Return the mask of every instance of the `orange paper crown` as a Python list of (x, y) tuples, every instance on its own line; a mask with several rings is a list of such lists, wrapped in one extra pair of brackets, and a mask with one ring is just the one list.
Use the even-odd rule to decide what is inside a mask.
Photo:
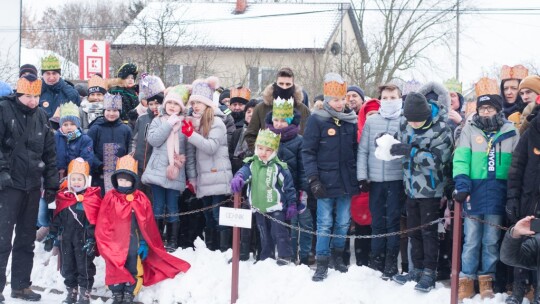
[(88, 81), (88, 88), (96, 87), (100, 87), (105, 89), (106, 91), (108, 88), (107, 80), (100, 77), (96, 75), (93, 75)]
[(41, 79), (37, 79), (34, 81), (30, 81), (24, 77), (22, 77), (18, 79), (16, 91), (21, 94), (37, 95), (41, 95), (42, 83)]
[(237, 98), (242, 98), (249, 101), (251, 98), (251, 92), (249, 88), (243, 87), (239, 87), (237, 88), (231, 88), (230, 91), (230, 97), (231, 99), (236, 97)]
[(83, 159), (79, 157), (71, 161), (68, 166), (68, 175), (76, 173), (84, 175), (85, 177), (89, 176), (90, 172), (90, 167), (88, 163)]
[(499, 87), (496, 80), (485, 77), (483, 77), (475, 84), (475, 88), (476, 96), (478, 97), (484, 95), (498, 95), (499, 93)]
[(501, 70), (501, 80), (510, 79), (519, 79), (521, 80), (528, 76), (528, 69), (522, 65), (518, 65), (511, 67), (507, 65), (504, 65)]
[(340, 98), (346, 96), (347, 90), (347, 84), (346, 82), (340, 83), (336, 81), (331, 81), (329, 82), (325, 82), (324, 84), (323, 91), (323, 96), (338, 97)]
[(116, 171), (121, 170), (125, 170), (133, 172), (133, 173), (137, 174), (138, 163), (139, 162), (129, 155), (127, 155), (122, 157), (117, 160), (116, 169)]

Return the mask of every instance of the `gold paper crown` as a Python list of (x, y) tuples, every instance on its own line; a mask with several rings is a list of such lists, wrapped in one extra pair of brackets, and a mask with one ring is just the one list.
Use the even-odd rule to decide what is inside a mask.
[(264, 130), (260, 130), (257, 137), (255, 145), (259, 145), (273, 149), (275, 151), (277, 151), (279, 147), (280, 141), (281, 136), (267, 129)]
[(462, 83), (457, 80), (458, 79), (453, 78), (452, 79), (448, 79), (448, 80), (444, 82), (445, 87), (446, 87), (449, 92), (455, 92), (461, 94), (462, 92)]
[(499, 88), (496, 80), (485, 77), (483, 77), (475, 84), (475, 88), (476, 96), (478, 97), (484, 95), (498, 95), (499, 93)]
[(138, 161), (134, 159), (131, 155), (127, 155), (118, 159), (116, 165), (116, 171), (121, 170), (125, 170), (133, 172), (133, 173), (137, 175)]
[(36, 95), (41, 95), (42, 86), (42, 82), (41, 79), (37, 79), (34, 81), (30, 81), (24, 77), (21, 77), (17, 82), (17, 87), (16, 89), (17, 93), (23, 94)]
[(100, 87), (105, 89), (106, 91), (108, 88), (107, 80), (103, 79), (103, 78), (96, 75), (93, 75), (88, 81), (88, 88), (96, 87)]
[(79, 157), (71, 161), (68, 166), (68, 175), (76, 173), (81, 174), (87, 177), (90, 175), (90, 167), (88, 163), (83, 159)]
[(290, 118), (294, 116), (293, 112), (294, 110), (294, 100), (292, 97), (288, 99), (283, 99), (279, 97), (277, 97), (273, 102), (272, 115), (273, 118), (281, 119)]
[(528, 76), (528, 69), (522, 65), (518, 65), (511, 67), (507, 65), (504, 65), (501, 70), (501, 80), (510, 79), (517, 79), (521, 80)]
[(237, 88), (231, 88), (230, 91), (230, 98), (240, 98), (244, 99), (248, 101), (251, 99), (251, 92), (249, 88), (245, 87), (239, 87)]
[(74, 116), (80, 118), (79, 111), (79, 109), (77, 105), (70, 101), (69, 102), (61, 104), (59, 108), (60, 108), (60, 117), (70, 116)]
[(342, 98), (342, 97), (346, 96), (347, 90), (347, 84), (346, 82), (340, 83), (336, 81), (332, 81), (328, 82), (324, 83), (323, 91), (323, 95), (326, 96)]
[(51, 55), (42, 58), (41, 63), (41, 69), (42, 71), (55, 70), (60, 70), (61, 68), (59, 59), (55, 56), (51, 54)]

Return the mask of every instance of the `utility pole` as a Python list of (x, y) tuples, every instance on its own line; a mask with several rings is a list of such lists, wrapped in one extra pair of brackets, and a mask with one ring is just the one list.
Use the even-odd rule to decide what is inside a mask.
[(460, 50), (459, 46), (460, 34), (460, 1), (462, 0), (456, 0), (456, 19), (457, 23), (456, 38), (456, 71), (455, 77), (459, 82), (459, 66)]

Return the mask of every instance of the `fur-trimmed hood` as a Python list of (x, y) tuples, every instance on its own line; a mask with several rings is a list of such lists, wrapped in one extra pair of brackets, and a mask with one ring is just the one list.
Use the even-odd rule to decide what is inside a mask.
[(448, 91), (443, 84), (435, 82), (428, 82), (421, 87), (417, 92), (423, 95), (428, 99), (433, 99), (433, 94), (437, 95), (437, 101), (439, 108), (439, 114), (446, 122), (448, 119), (448, 113), (451, 106), (451, 99)]
[[(274, 92), (273, 84), (269, 84), (263, 91), (262, 94), (263, 102), (267, 105), (272, 106), (273, 104), (273, 90)], [(296, 84), (295, 85), (294, 99), (295, 107), (299, 104), (303, 102), (304, 97), (303, 94), (302, 87)]]

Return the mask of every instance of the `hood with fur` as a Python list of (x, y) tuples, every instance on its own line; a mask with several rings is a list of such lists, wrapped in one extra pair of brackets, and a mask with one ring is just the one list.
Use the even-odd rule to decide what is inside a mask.
[(439, 115), (443, 117), (446, 122), (448, 119), (448, 113), (451, 106), (451, 99), (448, 91), (443, 84), (435, 82), (428, 82), (421, 87), (417, 92), (425, 96), (428, 100), (436, 98), (436, 102), (438, 103), (439, 109)]
[[(273, 88), (273, 84), (269, 84), (263, 91), (262, 94), (263, 102), (268, 105), (271, 106), (273, 103), (273, 93), (274, 89)], [(295, 85), (294, 99), (295, 107), (299, 104), (303, 102), (304, 97), (302, 89), (302, 87), (296, 84)]]

